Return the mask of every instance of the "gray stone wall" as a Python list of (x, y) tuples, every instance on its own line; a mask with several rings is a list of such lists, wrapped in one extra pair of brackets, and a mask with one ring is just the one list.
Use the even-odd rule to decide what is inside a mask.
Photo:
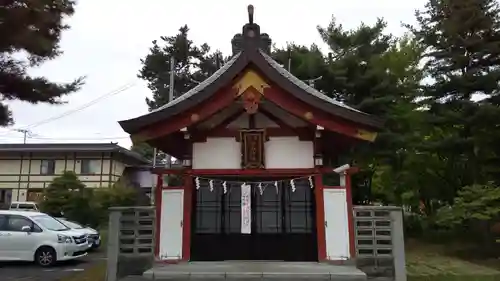
[(155, 239), (155, 211), (154, 207), (115, 207), (110, 209), (110, 216), (108, 238), (108, 247), (107, 276), (106, 281), (115, 281), (119, 278), (129, 275), (141, 275), (143, 272), (152, 267), (154, 259)]
[(386, 206), (354, 206), (354, 213), (355, 234), (356, 252), (356, 261), (357, 267), (364, 271), (369, 277), (384, 277), (398, 281), (406, 281), (405, 256), (404, 247), (402, 209), (398, 207)]

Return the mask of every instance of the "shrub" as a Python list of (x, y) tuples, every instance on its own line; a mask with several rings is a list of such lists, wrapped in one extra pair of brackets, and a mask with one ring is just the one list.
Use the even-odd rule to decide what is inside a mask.
[(451, 205), (442, 207), (438, 210), (437, 217), (437, 223), (441, 226), (454, 230), (460, 238), (473, 242), (478, 246), (476, 252), (486, 256), (497, 256), (499, 248), (496, 237), (497, 233), (495, 227), (499, 220), (500, 216), (500, 188), (492, 185), (474, 185), (465, 187), (460, 191)]
[(138, 194), (135, 188), (127, 187), (117, 184), (113, 185), (112, 187), (95, 189), (87, 188), (78, 178), (74, 172), (66, 171), (63, 175), (54, 179), (44, 192), (44, 199), (40, 205), (41, 211), (56, 217), (64, 216), (68, 219), (76, 221), (84, 225), (89, 225), (93, 227), (98, 227), (107, 224), (109, 211), (109, 207), (122, 206), (132, 206), (137, 205), (137, 200)]

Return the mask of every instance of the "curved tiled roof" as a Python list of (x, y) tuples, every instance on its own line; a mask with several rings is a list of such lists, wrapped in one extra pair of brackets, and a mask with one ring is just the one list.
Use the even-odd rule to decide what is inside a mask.
[(239, 53), (234, 56), (225, 64), (219, 69), (209, 77), (197, 85), (187, 92), (170, 102), (152, 111), (150, 114), (154, 114), (154, 112), (157, 112), (173, 106), (188, 99), (193, 98), (196, 94), (204, 89), (209, 85), (216, 81), (219, 77), (229, 69), (239, 57), (241, 53)]
[(264, 52), (260, 51), (261, 54), (272, 67), (291, 82), (306, 92), (327, 102), (347, 109), (361, 113), (366, 114), (354, 108), (348, 106), (343, 103), (329, 97), (312, 87), (295, 76), (283, 67), (277, 62)]
[(234, 56), (221, 68), (208, 78), (178, 98), (151, 112), (139, 117), (118, 122), (127, 133), (134, 133), (145, 127), (164, 120), (172, 116), (180, 113), (208, 99), (222, 88), (230, 84), (236, 76), (250, 64), (257, 69), (272, 82), (298, 99), (315, 107), (331, 114), (369, 127), (382, 128), (382, 121), (378, 118), (355, 109), (327, 96), (300, 80), (289, 72), (267, 54), (269, 48), (264, 48), (270, 39), (264, 33), (261, 39), (260, 27), (253, 23), (248, 23), (243, 28), (243, 34), (236, 35), (233, 41)]

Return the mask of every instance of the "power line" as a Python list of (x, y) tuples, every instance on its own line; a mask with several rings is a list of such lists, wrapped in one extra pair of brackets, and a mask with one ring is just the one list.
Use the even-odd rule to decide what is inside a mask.
[[(58, 115), (36, 122), (21, 128), (11, 129), (12, 131), (23, 132), (35, 127), (60, 119), (72, 114), (83, 110), (99, 102), (104, 99), (118, 94), (123, 92), (136, 85), (136, 82), (132, 82), (122, 86), (115, 90), (106, 93), (80, 106), (62, 113)], [(0, 137), (5, 135), (7, 134), (0, 134)]]
[[(98, 137), (94, 138), (84, 137), (73, 137), (67, 138), (63, 137), (59, 138), (49, 137), (32, 137), (28, 136), (29, 139), (40, 140), (107, 140), (122, 139), (126, 139), (130, 138), (129, 136), (125, 136), (107, 137)], [(6, 136), (0, 136), (0, 139), (24, 139), (24, 137)]]
[(23, 134), (23, 143), (26, 144), (27, 138), (30, 133), (31, 133), (30, 130), (24, 129), (14, 129), (14, 131), (19, 132)]
[(25, 127), (26, 128), (33, 128), (62, 118), (87, 108), (97, 103), (102, 100), (111, 96), (116, 95), (130, 88), (136, 84), (134, 83), (129, 83), (116, 90), (107, 93), (79, 107), (67, 111), (63, 113), (41, 121), (33, 123)]

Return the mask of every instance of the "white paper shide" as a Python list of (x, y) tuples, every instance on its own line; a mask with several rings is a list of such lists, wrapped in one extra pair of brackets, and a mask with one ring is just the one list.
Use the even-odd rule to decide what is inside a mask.
[(241, 185), (241, 233), (246, 234), (250, 234), (251, 232), (251, 185), (245, 184), (245, 183)]

